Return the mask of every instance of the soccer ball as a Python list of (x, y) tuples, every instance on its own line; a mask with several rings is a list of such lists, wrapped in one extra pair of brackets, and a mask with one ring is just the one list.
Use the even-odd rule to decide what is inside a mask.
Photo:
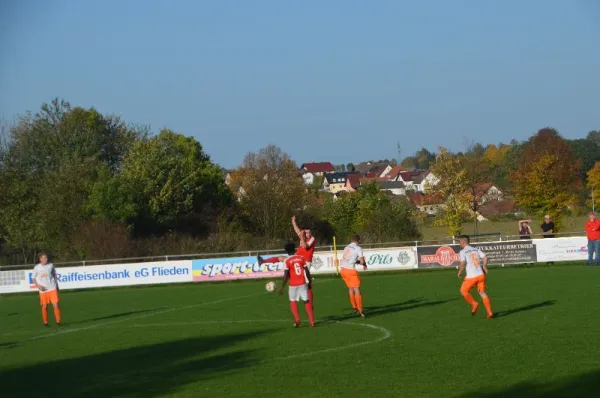
[(274, 292), (276, 288), (275, 282), (271, 281), (272, 282), (268, 282), (265, 286), (265, 289), (269, 292)]

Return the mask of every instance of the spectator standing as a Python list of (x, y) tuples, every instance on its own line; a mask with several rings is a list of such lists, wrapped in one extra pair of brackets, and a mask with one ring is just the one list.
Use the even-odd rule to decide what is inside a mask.
[(543, 234), (542, 234), (544, 238), (554, 238), (555, 236), (555, 226), (551, 219), (552, 218), (548, 215), (544, 216), (544, 221), (541, 227)]
[(589, 215), (589, 221), (586, 223), (585, 228), (587, 234), (588, 242), (588, 260), (587, 264), (591, 266), (594, 262), (594, 253), (595, 255), (595, 264), (600, 266), (600, 219), (598, 219), (595, 213), (591, 212)]
[(531, 239), (531, 236), (533, 233), (530, 223), (533, 221), (531, 220), (523, 220), (519, 221), (519, 231), (520, 239)]

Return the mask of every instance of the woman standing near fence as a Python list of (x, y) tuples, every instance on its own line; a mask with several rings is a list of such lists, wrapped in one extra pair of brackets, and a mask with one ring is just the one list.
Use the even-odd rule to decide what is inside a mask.
[(531, 239), (531, 236), (533, 233), (530, 223), (533, 221), (531, 220), (523, 220), (519, 221), (519, 231), (520, 239)]

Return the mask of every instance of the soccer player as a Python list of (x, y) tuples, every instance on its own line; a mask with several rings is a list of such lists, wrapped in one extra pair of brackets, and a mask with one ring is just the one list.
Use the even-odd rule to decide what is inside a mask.
[[(298, 227), (295, 215), (292, 218), (292, 224), (294, 229), (300, 240), (300, 244), (296, 252), (296, 255), (301, 255), (306, 259), (307, 265), (307, 269), (310, 269), (313, 260), (316, 242), (309, 229), (305, 229), (303, 230)], [(270, 264), (281, 262), (278, 257), (272, 257), (264, 260), (261, 256), (257, 257), (259, 264), (268, 263), (272, 263)], [(309, 284), (308, 296), (314, 309), (313, 293), (312, 284)]]
[(343, 256), (339, 264), (342, 278), (348, 288), (350, 301), (354, 312), (364, 318), (366, 317), (363, 310), (363, 303), (360, 288), (360, 278), (358, 272), (355, 267), (358, 264), (362, 265), (364, 270), (368, 269), (365, 260), (363, 249), (359, 246), (360, 242), (360, 235), (354, 235), (350, 244), (344, 249)]
[(284, 248), (289, 257), (279, 257), (279, 261), (285, 262), (286, 270), (285, 268), (282, 285), (278, 295), (283, 295), (284, 289), (289, 280), (289, 294), (290, 308), (295, 320), (293, 327), (298, 328), (301, 324), (298, 309), (298, 301), (304, 301), (306, 311), (309, 317), (310, 326), (314, 328), (315, 322), (314, 315), (308, 294), (310, 283), (310, 272), (308, 268), (306, 259), (302, 256), (295, 254), (296, 248), (294, 243), (288, 243)]
[[(300, 244), (295, 254), (305, 257), (307, 263), (307, 267), (310, 271), (314, 255), (316, 242), (314, 236), (313, 237), (310, 229), (305, 229), (303, 230), (299, 228), (296, 222), (296, 218), (294, 215), (292, 218), (292, 224), (295, 232), (298, 236), (300, 240)], [(309, 284), (308, 296), (312, 305), (314, 310), (314, 305), (312, 284)]]
[(48, 327), (48, 312), (47, 308), (50, 303), (53, 305), (54, 313), (56, 324), (60, 326), (61, 320), (61, 314), (59, 306), (59, 298), (58, 293), (59, 289), (56, 272), (55, 268), (52, 263), (48, 263), (48, 257), (46, 253), (41, 253), (39, 257), (39, 263), (34, 267), (32, 275), (33, 283), (39, 291), (43, 322), (44, 326)]
[(462, 284), (460, 291), (466, 302), (471, 305), (471, 312), (474, 316), (478, 310), (479, 304), (470, 293), (470, 290), (476, 286), (487, 311), (487, 318), (493, 318), (493, 314), (491, 306), (491, 302), (485, 290), (486, 286), (486, 281), (488, 258), (483, 251), (470, 245), (470, 238), (464, 235), (459, 237), (459, 242), (462, 249), (460, 252), (460, 265), (457, 277), (461, 278), (464, 270), (466, 269), (466, 276)]

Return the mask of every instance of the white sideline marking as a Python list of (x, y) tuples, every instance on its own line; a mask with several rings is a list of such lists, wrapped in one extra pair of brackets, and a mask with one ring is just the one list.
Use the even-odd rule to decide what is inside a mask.
[(200, 303), (181, 307), (175, 307), (144, 314), (107, 322), (90, 325), (85, 327), (61, 330), (61, 331), (53, 333), (49, 333), (22, 340), (16, 343), (21, 343), (67, 334), (96, 328), (119, 323), (126, 322), (131, 320), (145, 318), (156, 315), (187, 309), (200, 307), (205, 305), (218, 304), (224, 302), (246, 298), (267, 294), (268, 293), (262, 292), (248, 295), (232, 297), (213, 301)]
[[(392, 336), (392, 332), (383, 327), (371, 324), (354, 322), (340, 321), (326, 321), (322, 323), (339, 324), (369, 328), (380, 332), (381, 336), (376, 339), (363, 341), (326, 349), (311, 351), (299, 354), (294, 354), (282, 357), (275, 358), (264, 361), (260, 361), (257, 363), (264, 363), (279, 360), (286, 360), (318, 354), (343, 350), (371, 344), (375, 344), (390, 338)], [(208, 321), (178, 322), (158, 323), (136, 324), (127, 326), (130, 327), (142, 328), (149, 327), (161, 327), (184, 326), (207, 324), (216, 324), (271, 323), (286, 323), (290, 320), (225, 320), (221, 321), (213, 320)]]

